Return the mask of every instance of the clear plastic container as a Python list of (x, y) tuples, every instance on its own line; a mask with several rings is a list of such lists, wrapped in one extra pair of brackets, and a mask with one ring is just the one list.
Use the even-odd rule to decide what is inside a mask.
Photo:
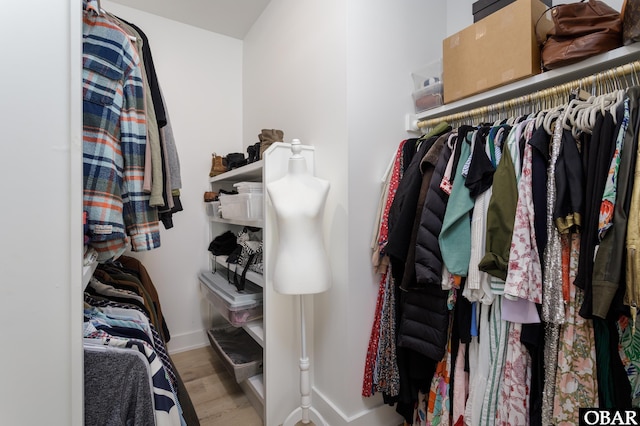
[(440, 59), (423, 66), (411, 73), (414, 85), (414, 90), (419, 90), (436, 83), (442, 80), (442, 60)]
[(415, 112), (418, 113), (443, 105), (443, 85), (441, 81), (415, 91), (411, 94), (414, 102)]
[(208, 216), (213, 217), (220, 217), (220, 201), (210, 201), (212, 202), (207, 202), (205, 203)]
[(411, 73), (414, 85), (414, 89), (412, 96), (414, 103), (415, 112), (418, 113), (443, 105), (442, 61), (443, 60), (436, 60)]
[[(220, 272), (202, 272), (199, 277), (202, 294), (233, 327), (240, 327), (247, 323), (263, 317), (263, 297), (262, 288), (248, 281), (245, 284), (245, 289), (241, 292), (232, 284)], [(229, 271), (231, 277), (234, 273)]]
[(241, 193), (233, 195), (225, 194), (220, 195), (219, 199), (221, 203), (220, 208), (222, 218), (233, 220), (261, 220), (263, 217), (263, 194), (253, 193)]
[(222, 359), (226, 369), (233, 375), (238, 384), (249, 378), (263, 372), (263, 354), (262, 347), (254, 341), (251, 337), (244, 329), (227, 326), (225, 327), (215, 327), (208, 331), (208, 337), (213, 348)]

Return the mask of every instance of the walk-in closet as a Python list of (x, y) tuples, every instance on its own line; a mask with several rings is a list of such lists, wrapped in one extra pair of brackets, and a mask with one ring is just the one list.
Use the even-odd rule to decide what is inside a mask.
[[(524, 78), (416, 113), (413, 73), (442, 58), (443, 41), (474, 24), (473, 0), (341, 1), (255, 0), (256, 13), (249, 21), (234, 1), (212, 0), (220, 9), (241, 14), (239, 20), (210, 18), (211, 9), (197, 1), (99, 0), (98, 10), (144, 32), (168, 115), (180, 179), (157, 187), (156, 201), (174, 214), (155, 218), (155, 227), (144, 239), (105, 248), (107, 263), (86, 257), (84, 204), (86, 167), (83, 141), (86, 137), (83, 80), (83, 2), (74, 0), (7, 1), (1, 19), (3, 64), (0, 95), (4, 128), (0, 171), (4, 198), (0, 298), (1, 373), (5, 381), (0, 396), (0, 425), (84, 425), (88, 400), (87, 378), (130, 383), (115, 395), (133, 399), (134, 390), (147, 387), (139, 424), (222, 424), (218, 413), (244, 410), (237, 419), (278, 426), (301, 406), (301, 351), (308, 355), (308, 398), (318, 426), (427, 424), (470, 411), (464, 420), (499, 416), (476, 405), (453, 406), (455, 384), (467, 379), (448, 380), (476, 352), (490, 353), (473, 334), (459, 346), (449, 332), (459, 324), (447, 315), (447, 296), (455, 297), (482, 330), (504, 312), (504, 305), (486, 309), (492, 280), (464, 292), (437, 290), (435, 309), (441, 309), (439, 361), (413, 365), (422, 358), (403, 358), (413, 345), (403, 305), (416, 287), (411, 284), (392, 292), (394, 282), (405, 279), (404, 258), (414, 256), (418, 265), (423, 254), (396, 246), (391, 263), (377, 256), (386, 243), (391, 188), (400, 188), (406, 202), (420, 186), (417, 176), (410, 191), (399, 185), (409, 142), (424, 156), (427, 142), (469, 160), (473, 140), (521, 126), (519, 134), (532, 138), (536, 121), (553, 137), (552, 119), (565, 119), (567, 135), (592, 134), (598, 107), (612, 116), (607, 126), (618, 130), (635, 109), (624, 93), (640, 84), (640, 43), (624, 46), (568, 66)], [(228, 320), (203, 289), (202, 274), (214, 271), (217, 260), (207, 248), (222, 230), (242, 231), (246, 223), (213, 221), (202, 194), (241, 182), (273, 182), (285, 173), (293, 139), (301, 140), (313, 174), (329, 186), (320, 227), (330, 270), (331, 288), (301, 298), (275, 291), (269, 278), (257, 286), (263, 298), (262, 322), (230, 324), (250, 334), (261, 355), (258, 374), (239, 378), (227, 371), (211, 344), (208, 332)], [(518, 298), (526, 292), (529, 312), (533, 316), (540, 291), (553, 291), (557, 298), (538, 315), (549, 326), (546, 353), (561, 354), (556, 363), (566, 369), (546, 381), (547, 389), (510, 375), (513, 391), (497, 409), (508, 424), (576, 424), (569, 413), (576, 407), (602, 403), (595, 388), (572, 397), (571, 390), (585, 366), (571, 350), (571, 330), (585, 331), (581, 301), (568, 285), (511, 289)], [(211, 178), (212, 154), (244, 153), (259, 141), (261, 129), (282, 129), (283, 141), (259, 164), (250, 164), (221, 177)], [(571, 249), (581, 246), (575, 233), (559, 238), (549, 232), (553, 246), (567, 255), (564, 263), (542, 262), (541, 274), (557, 273), (559, 283), (570, 274)], [(276, 216), (265, 191), (264, 218), (247, 226), (264, 228), (266, 261), (273, 262)], [(125, 318), (137, 324), (135, 334), (143, 343), (112, 340), (112, 354), (104, 350), (105, 329), (120, 327)], [(549, 397), (557, 380), (565, 406), (554, 400), (521, 409), (509, 399), (521, 391)], [(525, 344), (503, 355), (524, 371), (542, 376), (537, 364), (524, 364)], [(445, 257), (455, 261), (478, 246), (453, 240)], [(415, 197), (412, 216), (395, 210), (391, 217), (405, 221), (404, 235), (411, 235), (418, 203)], [(473, 216), (468, 209), (464, 216), (444, 222), (446, 231), (459, 238), (460, 224)], [(107, 303), (105, 280), (126, 293)], [(145, 164), (128, 164), (128, 180), (137, 181)], [(571, 188), (549, 186), (550, 190), (571, 204)], [(508, 326), (495, 332), (501, 337), (521, 335), (523, 328)], [(457, 146), (452, 138), (467, 127), (469, 144)], [(599, 153), (590, 150), (590, 160), (581, 165), (587, 177)], [(524, 150), (512, 163), (529, 164), (534, 153)], [(97, 226), (97, 234), (116, 232), (116, 223)], [(119, 357), (124, 347), (140, 347), (139, 355)], [(631, 319), (624, 324), (626, 344), (633, 342)], [(624, 0), (604, 0), (612, 9), (621, 10)], [(453, 289), (462, 271), (447, 271)], [(552, 158), (570, 169), (565, 151)], [(621, 375), (612, 375), (608, 390), (617, 389)], [(486, 150), (492, 171), (501, 160)], [(107, 105), (106, 96), (88, 95), (96, 104)], [(88, 67), (99, 74), (109, 71), (96, 62)], [(164, 381), (144, 381), (162, 369)], [(159, 352), (142, 354), (148, 345), (158, 345)], [(601, 366), (594, 347), (588, 359)], [(458, 164), (449, 164), (449, 178), (455, 175)], [(518, 142), (497, 139), (515, 150)], [(422, 170), (436, 170), (434, 158)], [(138, 306), (125, 314), (123, 304)], [(592, 214), (582, 220), (598, 221)]]

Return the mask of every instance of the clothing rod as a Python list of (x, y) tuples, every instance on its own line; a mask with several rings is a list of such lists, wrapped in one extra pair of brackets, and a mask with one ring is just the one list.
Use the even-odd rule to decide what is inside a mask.
[(543, 104), (549, 107), (556, 106), (567, 102), (569, 93), (575, 89), (584, 89), (592, 95), (599, 95), (617, 89), (627, 88), (628, 84), (622, 84), (622, 78), (630, 75), (635, 78), (635, 84), (640, 84), (638, 80), (638, 74), (640, 70), (640, 61), (633, 61), (626, 64), (612, 68), (562, 84), (504, 101), (448, 115), (418, 121), (417, 127), (423, 131), (445, 121), (450, 123), (465, 120), (473, 120), (502, 112), (507, 114), (520, 108), (526, 107), (536, 103)]

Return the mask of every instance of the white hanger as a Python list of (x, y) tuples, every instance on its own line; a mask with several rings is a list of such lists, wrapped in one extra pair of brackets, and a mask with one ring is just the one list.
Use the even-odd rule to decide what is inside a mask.
[(612, 103), (609, 107), (609, 111), (610, 113), (613, 117), (614, 123), (617, 124), (617, 116), (616, 111), (620, 104), (624, 101), (626, 93), (626, 91), (621, 89), (619, 89), (615, 91), (616, 96), (616, 100), (612, 102)]
[(558, 119), (564, 112), (565, 106), (554, 107), (549, 110), (544, 117), (543, 126), (548, 135), (553, 135), (553, 130), (552, 126), (554, 121)]
[(582, 132), (590, 134), (592, 133), (592, 128), (589, 124), (589, 108), (585, 108), (578, 111), (576, 119), (576, 124)]
[(577, 139), (580, 133), (585, 129), (581, 124), (580, 118), (584, 117), (584, 112), (590, 108), (595, 100), (595, 96), (590, 96), (587, 100), (583, 101), (577, 99), (570, 102), (570, 106), (573, 102), (573, 107), (568, 113), (565, 122), (566, 129), (570, 128), (574, 137)]
[(548, 112), (548, 110), (543, 110), (538, 112), (535, 118), (535, 127), (538, 128), (543, 125), (545, 116)]
[[(597, 120), (598, 114), (605, 114), (605, 105), (609, 105), (612, 101), (610, 94), (605, 94), (597, 96), (592, 106), (589, 110), (588, 120), (585, 124), (585, 127), (587, 127), (592, 130)], [(585, 116), (585, 121), (587, 118)]]

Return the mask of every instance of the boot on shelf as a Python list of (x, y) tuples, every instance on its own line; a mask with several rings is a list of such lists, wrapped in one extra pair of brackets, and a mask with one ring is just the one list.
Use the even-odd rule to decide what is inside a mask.
[(262, 129), (261, 134), (258, 136), (260, 140), (260, 157), (258, 158), (263, 158), (263, 154), (270, 145), (275, 142), (283, 142), (284, 135), (282, 130), (274, 129)]
[(221, 156), (220, 156), (213, 152), (212, 157), (212, 166), (209, 175), (211, 178), (227, 171), (227, 167), (225, 163), (225, 159)]

